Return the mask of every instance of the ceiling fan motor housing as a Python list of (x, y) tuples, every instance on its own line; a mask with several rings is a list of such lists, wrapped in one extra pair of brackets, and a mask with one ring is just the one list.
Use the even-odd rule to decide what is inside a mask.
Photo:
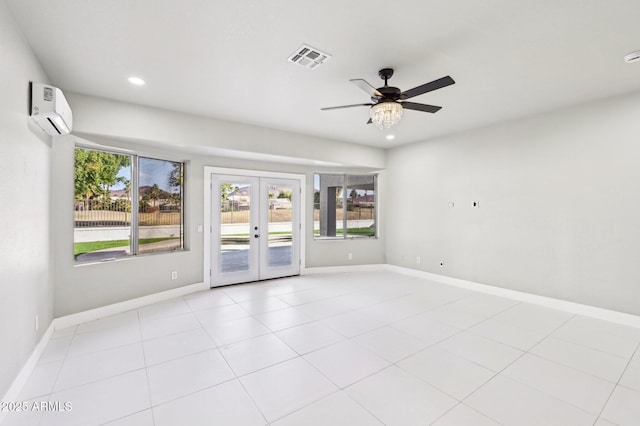
[(374, 97), (371, 98), (373, 102), (385, 102), (396, 101), (401, 99), (401, 91), (399, 88), (388, 86), (383, 87), (376, 89), (383, 95), (382, 98)]
[(391, 68), (384, 68), (378, 71), (379, 77), (384, 80), (385, 84), (383, 87), (377, 88), (378, 92), (384, 95), (380, 98), (374, 96), (371, 98), (374, 103), (385, 102), (394, 102), (400, 99), (402, 99), (401, 95), (402, 91), (398, 88), (388, 86), (388, 81), (393, 75), (395, 71)]

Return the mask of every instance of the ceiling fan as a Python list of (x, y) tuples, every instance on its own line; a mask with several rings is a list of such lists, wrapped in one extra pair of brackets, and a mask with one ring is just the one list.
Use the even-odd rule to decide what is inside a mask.
[(446, 87), (455, 83), (451, 77), (447, 76), (413, 88), (403, 92), (401, 92), (399, 88), (388, 86), (388, 80), (393, 76), (394, 70), (390, 68), (383, 68), (378, 73), (379, 77), (384, 80), (384, 86), (377, 89), (363, 79), (350, 79), (351, 82), (371, 96), (371, 103), (367, 103), (321, 108), (322, 111), (337, 109), (365, 106), (370, 106), (370, 118), (367, 124), (373, 123), (382, 130), (391, 128), (399, 122), (402, 116), (403, 109), (407, 109), (431, 113), (439, 111), (442, 107), (412, 102), (407, 102), (406, 100), (425, 93)]

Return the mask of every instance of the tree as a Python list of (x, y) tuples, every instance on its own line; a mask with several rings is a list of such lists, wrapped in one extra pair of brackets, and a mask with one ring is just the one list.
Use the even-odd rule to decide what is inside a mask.
[(160, 189), (156, 183), (143, 195), (142, 200), (145, 202), (152, 201), (152, 206), (157, 208), (158, 200), (166, 197), (166, 192)]
[(349, 195), (352, 200), (352, 203), (356, 204), (355, 203), (356, 198), (357, 200), (358, 194), (356, 190), (357, 189), (352, 189)]
[(183, 164), (178, 162), (173, 163), (173, 168), (169, 175), (169, 179), (168, 183), (170, 187), (175, 188), (178, 190), (181, 188), (184, 180), (183, 169)]
[(173, 205), (172, 208), (180, 208), (181, 204), (182, 192), (182, 187), (184, 179), (183, 163), (175, 162), (177, 163), (173, 163), (173, 168), (169, 176), (168, 183), (170, 188), (173, 188), (173, 190), (169, 197), (169, 199)]
[(221, 183), (220, 185), (221, 201), (224, 202), (224, 201), (228, 201), (230, 195), (240, 189), (237, 186), (233, 187), (231, 183)]
[(279, 192), (278, 197), (276, 198), (283, 199), (287, 199), (291, 200), (292, 198), (292, 191), (288, 190), (282, 190), (282, 188)]
[(343, 205), (342, 193), (343, 187), (339, 186), (341, 187), (335, 187), (336, 193), (336, 205), (342, 207)]
[(234, 187), (231, 183), (220, 183), (220, 196), (221, 206), (224, 211), (233, 211), (234, 209), (233, 203), (229, 203), (229, 197), (235, 192), (239, 191), (239, 187), (237, 186)]
[(124, 178), (117, 176), (122, 168), (130, 166), (131, 163), (130, 156), (76, 148), (74, 155), (74, 185), (75, 199), (84, 201), (85, 209), (88, 207), (89, 200), (99, 198), (109, 198), (109, 188), (119, 182), (126, 183)]

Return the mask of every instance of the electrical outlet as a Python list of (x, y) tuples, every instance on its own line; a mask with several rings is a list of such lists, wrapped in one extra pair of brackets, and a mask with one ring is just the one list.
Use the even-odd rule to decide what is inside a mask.
[(178, 274), (177, 271), (172, 271), (171, 274), (171, 278), (172, 280), (176, 280), (178, 278)]
[(420, 264), (421, 262), (421, 257), (417, 256), (419, 257), (416, 257), (416, 264)]
[(35, 331), (38, 331), (39, 329), (39, 315), (36, 315), (35, 318)]
[(348, 260), (352, 260), (353, 258), (353, 257), (352, 253), (348, 253)]

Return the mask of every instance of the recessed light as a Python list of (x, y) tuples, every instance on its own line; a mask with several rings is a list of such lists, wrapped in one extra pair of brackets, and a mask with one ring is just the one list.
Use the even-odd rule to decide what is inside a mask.
[(131, 84), (141, 86), (146, 84), (144, 80), (138, 77), (129, 77), (128, 80)]
[(624, 59), (626, 63), (631, 63), (640, 62), (640, 51), (635, 51), (625, 55)]
[(396, 138), (395, 137), (393, 134), (388, 134), (390, 135), (386, 135), (386, 139), (388, 140), (392, 140)]

